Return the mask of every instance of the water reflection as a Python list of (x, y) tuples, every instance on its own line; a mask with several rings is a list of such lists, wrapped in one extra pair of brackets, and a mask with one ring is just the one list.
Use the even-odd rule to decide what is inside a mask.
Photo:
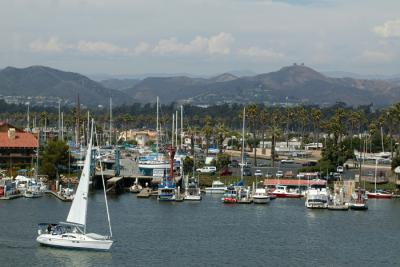
[(50, 262), (46, 260), (52, 259), (50, 261), (52, 266), (99, 266), (112, 265), (112, 253), (110, 252), (93, 251), (87, 250), (77, 250), (58, 248), (48, 247), (42, 246), (38, 246), (36, 252), (36, 258), (41, 260), (43, 265), (46, 265)]

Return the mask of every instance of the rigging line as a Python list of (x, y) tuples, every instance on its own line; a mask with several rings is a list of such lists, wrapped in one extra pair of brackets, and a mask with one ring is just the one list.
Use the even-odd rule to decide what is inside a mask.
[[(106, 193), (106, 191), (104, 179), (103, 167), (102, 166), (101, 156), (99, 154), (100, 158), (100, 166), (102, 181), (104, 195), (106, 206), (107, 216), (109, 227), (110, 235), (110, 239), (112, 236), (112, 231), (110, 218), (108, 204)], [(96, 134), (96, 143), (97, 141), (97, 132)]]

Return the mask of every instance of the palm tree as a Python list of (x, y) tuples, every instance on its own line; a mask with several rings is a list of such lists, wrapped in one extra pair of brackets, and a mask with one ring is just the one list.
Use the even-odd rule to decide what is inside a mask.
[(250, 130), (253, 134), (253, 140), (254, 158), (254, 166), (257, 166), (257, 142), (256, 133), (258, 118), (259, 109), (257, 105), (255, 104), (250, 104), (246, 109), (246, 114), (249, 122), (250, 128)]
[(319, 138), (320, 124), (322, 116), (322, 113), (320, 109), (318, 108), (313, 108), (311, 111), (311, 116), (313, 120), (314, 132), (314, 142), (319, 143)]
[(308, 121), (308, 115), (306, 109), (305, 110), (304, 106), (301, 106), (298, 111), (297, 115), (301, 125), (301, 147), (303, 147), (304, 143), (304, 135), (305, 127)]
[(266, 108), (265, 108), (263, 109), (262, 109), (259, 116), (260, 116), (260, 120), (262, 132), (262, 138), (263, 146), (262, 144), (263, 154), (265, 154), (265, 132), (267, 127), (268, 119), (268, 112)]
[(213, 132), (212, 123), (212, 119), (211, 117), (207, 115), (204, 120), (205, 120), (205, 123), (202, 129), (202, 132), (204, 137), (206, 141), (206, 156), (208, 156), (208, 154), (209, 142)]

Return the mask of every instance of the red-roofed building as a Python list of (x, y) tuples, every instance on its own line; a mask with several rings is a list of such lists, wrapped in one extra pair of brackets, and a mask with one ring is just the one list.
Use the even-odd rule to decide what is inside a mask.
[(36, 156), (35, 150), (38, 148), (38, 142), (34, 135), (30, 133), (24, 131), (9, 124), (5, 122), (0, 122), (0, 164), (1, 168), (7, 169), (20, 168), (32, 168), (33, 160)]

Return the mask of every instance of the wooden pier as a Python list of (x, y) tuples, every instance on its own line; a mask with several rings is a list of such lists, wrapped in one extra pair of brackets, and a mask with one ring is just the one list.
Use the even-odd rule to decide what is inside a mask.
[(66, 202), (70, 202), (74, 199), (70, 198), (66, 198), (66, 197), (62, 195), (57, 192), (51, 191), (52, 190), (48, 190), (44, 191), (44, 193), (49, 194), (57, 198), (62, 201)]
[(0, 200), (9, 200), (21, 197), (24, 195), (21, 194), (16, 194), (12, 195), (0, 197)]
[(138, 198), (148, 198), (152, 196), (152, 190), (149, 188), (145, 188), (141, 190), (137, 195)]

